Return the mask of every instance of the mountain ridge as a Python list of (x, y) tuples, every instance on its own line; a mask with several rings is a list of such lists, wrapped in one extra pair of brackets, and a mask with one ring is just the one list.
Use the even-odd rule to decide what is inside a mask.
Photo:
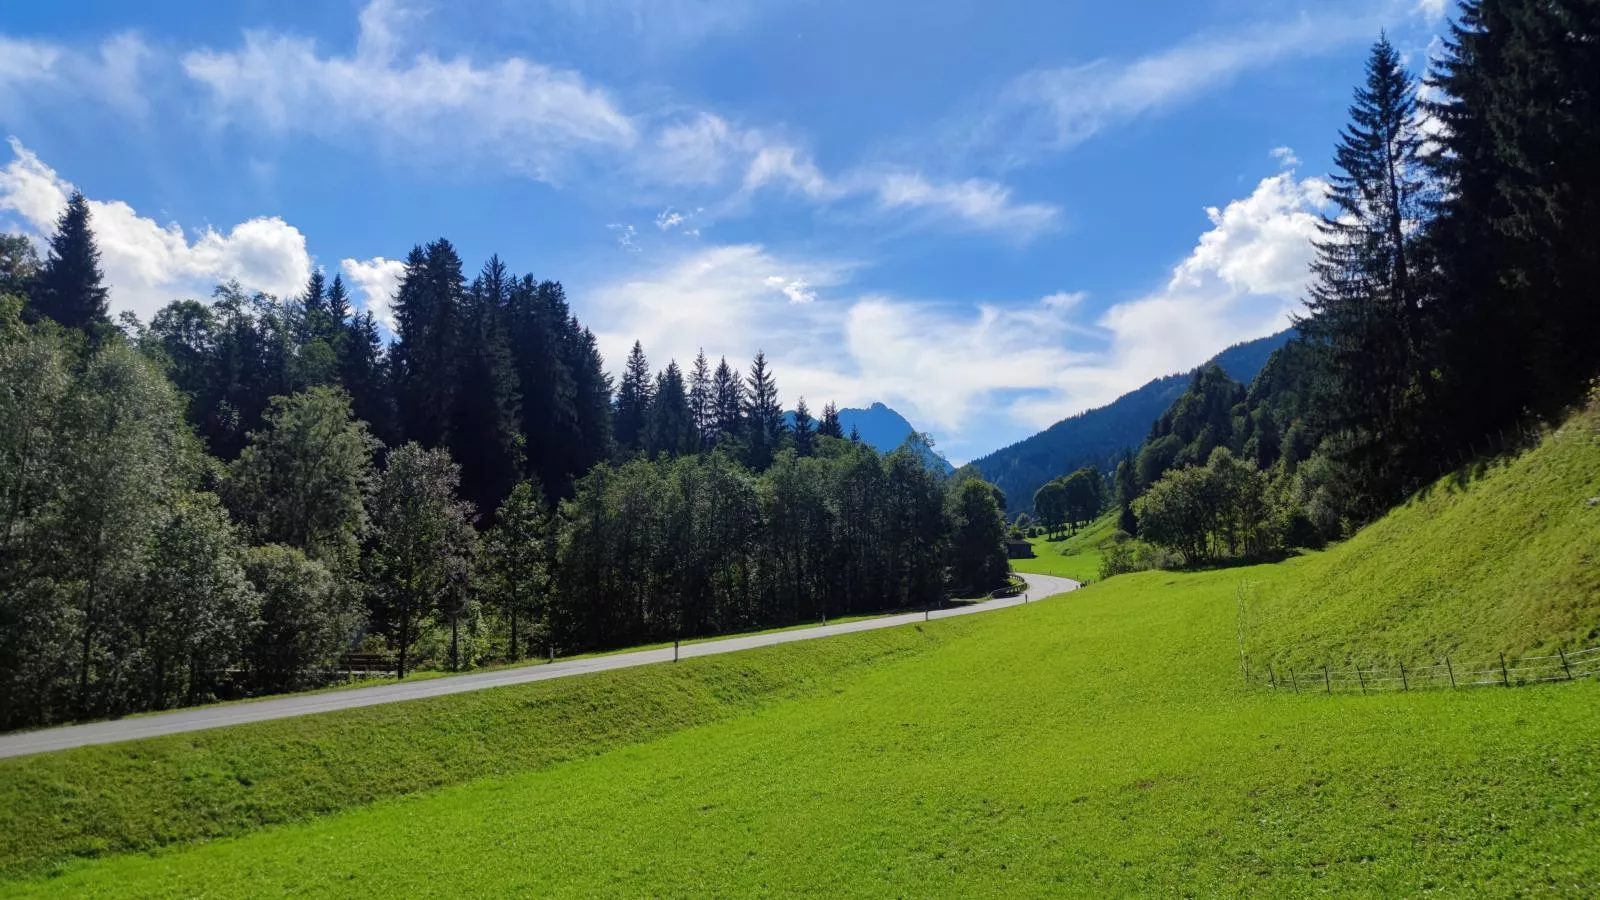
[[(1184, 392), (1194, 370), (1159, 377), (1103, 406), (1068, 417), (1035, 434), (974, 460), (969, 464), (1006, 494), (1010, 513), (1032, 511), (1033, 493), (1048, 480), (1089, 464), (1109, 472), (1121, 452), (1138, 448), (1153, 422)], [(1264, 366), (1273, 352), (1297, 335), (1291, 327), (1275, 334), (1227, 347), (1206, 362), (1220, 365), (1229, 376), (1247, 385)]]

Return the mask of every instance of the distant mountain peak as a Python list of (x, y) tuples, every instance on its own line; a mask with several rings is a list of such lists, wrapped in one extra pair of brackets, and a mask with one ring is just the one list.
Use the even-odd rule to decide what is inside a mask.
[[(853, 427), (859, 432), (864, 443), (883, 453), (888, 453), (900, 447), (910, 435), (918, 430), (902, 414), (880, 401), (875, 401), (865, 408), (843, 408), (838, 410), (841, 426), (845, 434), (849, 435)], [(933, 451), (928, 462), (931, 467), (947, 474), (954, 472), (954, 468), (938, 451)], [(786, 413), (786, 420), (792, 425), (792, 413)]]

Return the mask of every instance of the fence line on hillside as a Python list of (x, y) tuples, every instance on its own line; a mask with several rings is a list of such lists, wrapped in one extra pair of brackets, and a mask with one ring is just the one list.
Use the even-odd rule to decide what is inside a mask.
[(1600, 677), (1600, 645), (1569, 653), (1559, 649), (1557, 654), (1520, 657), (1509, 662), (1502, 652), (1497, 660), (1487, 663), (1463, 664), (1447, 655), (1437, 664), (1415, 667), (1405, 665), (1343, 668), (1335, 669), (1326, 664), (1307, 670), (1268, 664), (1265, 670), (1246, 675), (1247, 684), (1274, 690), (1317, 693), (1367, 693), (1491, 686), (1513, 687), (1546, 682), (1573, 681), (1588, 677)]

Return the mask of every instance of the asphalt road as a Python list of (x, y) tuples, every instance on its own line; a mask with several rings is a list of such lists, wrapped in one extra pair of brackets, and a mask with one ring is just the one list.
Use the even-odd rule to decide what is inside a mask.
[[(672, 661), (673, 648), (629, 652), (420, 681), (391, 683), (370, 687), (176, 711), (170, 713), (60, 727), (0, 736), (0, 758), (10, 757), (194, 731), (432, 697)], [(908, 613), (830, 625), (684, 644), (679, 652), (681, 658), (714, 655), (779, 644), (904, 625), (925, 620), (924, 613)], [(1021, 574), (1030, 586), (1026, 596), (1029, 602), (1077, 589), (1078, 582), (1053, 576)], [(991, 611), (1022, 604), (1023, 598), (1008, 598), (932, 611), (930, 617), (940, 619)]]

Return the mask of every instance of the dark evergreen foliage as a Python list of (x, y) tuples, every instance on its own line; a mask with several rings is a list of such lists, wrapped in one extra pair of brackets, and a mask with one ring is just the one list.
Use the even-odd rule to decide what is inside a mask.
[(523, 475), (523, 435), (518, 416), (521, 400), (505, 327), (512, 286), (506, 269), (497, 256), (491, 258), (465, 294), (461, 315), (463, 335), (454, 363), (454, 402), (450, 417), (447, 447), (462, 469), (461, 489), (464, 497), (476, 507), (479, 517), (488, 517)]
[(65, 327), (88, 331), (109, 323), (108, 311), (109, 296), (100, 267), (100, 254), (91, 229), (91, 215), (86, 198), (79, 192), (74, 192), (57, 222), (56, 232), (50, 237), (48, 254), (31, 295), (33, 309)]
[(803, 457), (812, 455), (815, 446), (816, 430), (814, 421), (803, 397), (798, 400), (793, 416), (791, 428), (796, 452)]
[(654, 391), (651, 373), (641, 343), (636, 341), (626, 362), (617, 390), (614, 423), (614, 436), (619, 457), (629, 457), (645, 449), (645, 431)]
[(1340, 136), (1330, 198), (1336, 208), (1322, 223), (1307, 313), (1297, 324), (1307, 340), (1327, 354), (1331, 386), (1317, 406), (1327, 431), (1340, 433), (1340, 456), (1353, 476), (1362, 480), (1359, 490), (1381, 508), (1399, 497), (1428, 436), (1423, 400), (1432, 389), (1424, 362), (1427, 343), (1414, 239), (1426, 210), (1428, 186), (1421, 160), (1423, 138), (1418, 125), (1415, 83), (1404, 70), (1397, 50), (1385, 39), (1379, 39), (1368, 61), (1365, 84), (1357, 90), (1350, 125)]
[(743, 411), (743, 436), (745, 443), (745, 461), (749, 467), (759, 472), (769, 467), (785, 431), (782, 405), (779, 403), (776, 382), (767, 364), (764, 352), (758, 351), (746, 380)]
[(649, 456), (663, 455), (678, 456), (697, 452), (700, 444), (699, 435), (681, 373), (675, 361), (671, 361), (666, 369), (657, 376), (645, 427), (644, 448)]
[(830, 402), (825, 404), (822, 417), (818, 424), (818, 436), (823, 437), (830, 437), (842, 439), (845, 437), (840, 420), (838, 410), (834, 403)]

